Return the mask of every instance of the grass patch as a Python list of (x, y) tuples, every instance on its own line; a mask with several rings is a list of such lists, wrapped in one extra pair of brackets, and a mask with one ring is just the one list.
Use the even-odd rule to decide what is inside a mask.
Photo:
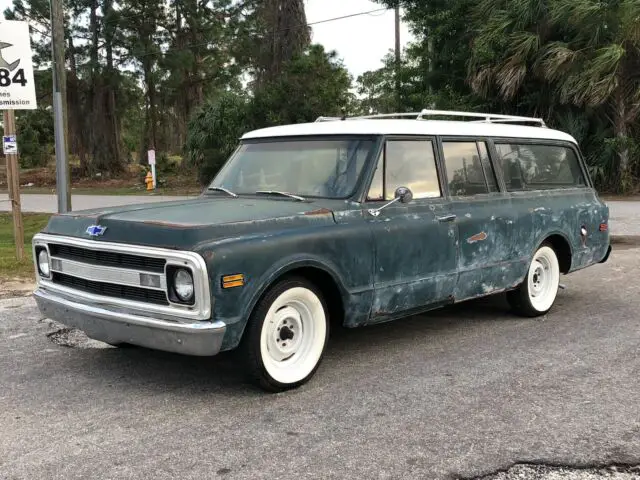
[(23, 219), (25, 243), (25, 258), (21, 261), (17, 261), (14, 241), (13, 224), (11, 213), (0, 213), (0, 282), (7, 279), (29, 279), (34, 277), (34, 270), (31, 249), (31, 245), (32, 237), (45, 227), (50, 217), (50, 214), (23, 214)]

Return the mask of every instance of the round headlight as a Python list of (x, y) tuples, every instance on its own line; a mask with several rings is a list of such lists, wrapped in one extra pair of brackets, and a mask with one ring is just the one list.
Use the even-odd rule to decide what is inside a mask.
[(47, 250), (43, 248), (39, 251), (38, 256), (38, 264), (39, 270), (42, 275), (46, 277), (50, 277), (50, 271), (49, 256)]
[(194, 287), (193, 280), (192, 276), (190, 272), (184, 269), (180, 269), (176, 271), (174, 276), (174, 280), (173, 284), (175, 293), (180, 300), (184, 302), (188, 302), (193, 299), (194, 291)]

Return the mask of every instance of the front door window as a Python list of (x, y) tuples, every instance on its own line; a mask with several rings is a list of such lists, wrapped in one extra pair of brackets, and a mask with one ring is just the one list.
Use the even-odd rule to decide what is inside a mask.
[(442, 197), (436, 167), (434, 146), (431, 140), (391, 140), (386, 143), (384, 156), (380, 157), (367, 199), (371, 201), (380, 200), (393, 200), (395, 192), (398, 187), (407, 187), (412, 191), (414, 199)]

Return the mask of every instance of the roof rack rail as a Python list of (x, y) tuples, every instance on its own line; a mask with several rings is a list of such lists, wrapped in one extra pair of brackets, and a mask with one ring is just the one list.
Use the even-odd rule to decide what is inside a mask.
[(342, 119), (342, 117), (330, 117), (320, 116), (314, 121), (316, 122), (335, 121), (343, 120)]
[(543, 119), (534, 117), (529, 117), (487, 113), (465, 112), (434, 110), (423, 109), (416, 119), (421, 119), (425, 116), (448, 116), (474, 118), (479, 118), (474, 122), (491, 123), (535, 123), (542, 127), (546, 127), (546, 124)]
[(417, 120), (424, 120), (424, 117), (442, 116), (472, 118), (475, 118), (474, 122), (483, 123), (533, 123), (543, 127), (547, 126), (543, 119), (539, 118), (485, 113), (466, 112), (439, 110), (431, 110), (425, 109), (419, 112), (376, 114), (343, 118), (339, 117), (319, 117), (315, 122), (325, 121), (348, 120), (371, 119), (408, 118), (413, 118)]

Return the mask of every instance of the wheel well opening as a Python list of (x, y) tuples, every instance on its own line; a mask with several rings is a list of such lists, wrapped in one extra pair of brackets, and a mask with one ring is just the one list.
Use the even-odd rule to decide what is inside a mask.
[(565, 238), (560, 235), (552, 235), (545, 240), (545, 243), (549, 243), (556, 253), (558, 259), (560, 271), (564, 274), (568, 273), (571, 267), (571, 249), (569, 244)]
[(322, 294), (325, 302), (329, 311), (330, 322), (332, 326), (339, 326), (343, 324), (344, 318), (344, 307), (342, 295), (338, 286), (332, 276), (325, 271), (318, 268), (310, 267), (302, 267), (291, 271), (287, 272), (286, 276), (297, 276), (305, 278), (316, 286)]

